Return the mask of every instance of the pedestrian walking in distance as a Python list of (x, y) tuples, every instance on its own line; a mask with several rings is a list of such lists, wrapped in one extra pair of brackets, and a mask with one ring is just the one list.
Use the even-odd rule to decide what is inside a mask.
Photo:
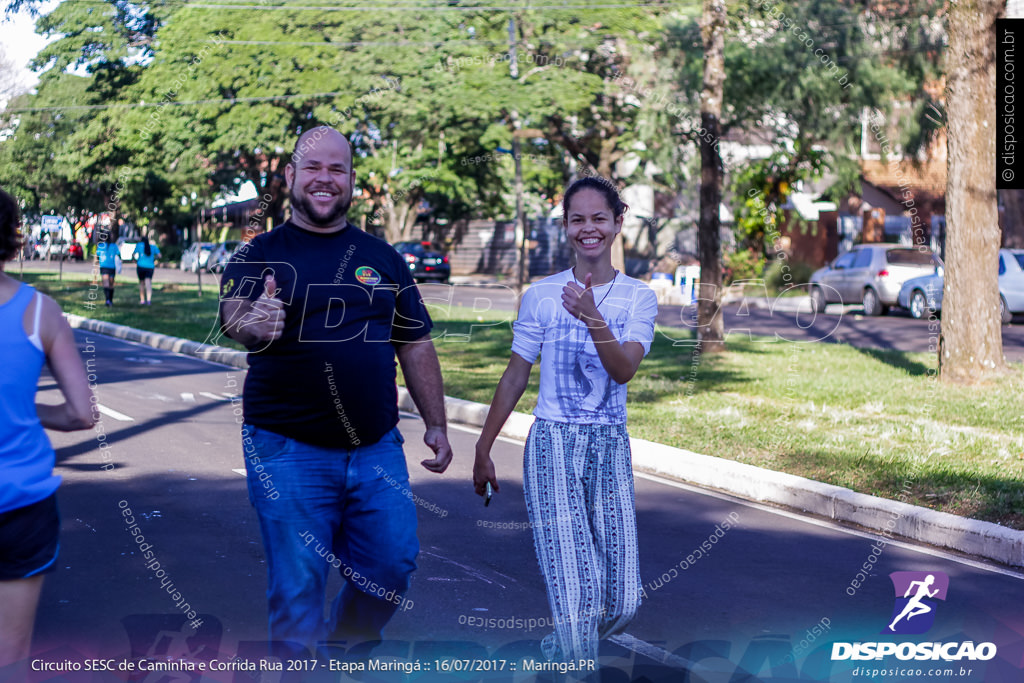
[(136, 260), (137, 274), (139, 282), (140, 305), (151, 305), (152, 299), (152, 281), (155, 269), (155, 261), (160, 255), (160, 251), (156, 246), (151, 244), (147, 236), (143, 236), (141, 241), (135, 247), (133, 256)]
[(105, 305), (109, 307), (113, 306), (115, 283), (120, 258), (119, 250), (109, 226), (96, 226), (97, 246), (96, 255), (105, 297)]

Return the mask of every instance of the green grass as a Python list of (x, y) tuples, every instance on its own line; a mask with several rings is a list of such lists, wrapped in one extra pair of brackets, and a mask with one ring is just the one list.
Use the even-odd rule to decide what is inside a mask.
[[(1022, 368), (982, 387), (947, 386), (936, 381), (934, 354), (863, 350), (844, 345), (824, 343), (755, 342), (741, 337), (728, 339), (728, 354), (696, 356), (690, 345), (673, 345), (691, 340), (688, 331), (660, 327), (653, 348), (629, 386), (629, 427), (633, 436), (851, 488), (857, 491), (1024, 529), (1024, 417), (1021, 410)], [(216, 321), (216, 294), (211, 288), (198, 298), (195, 285), (155, 284), (153, 307), (138, 307), (136, 284), (121, 283), (117, 306), (109, 310), (102, 305), (102, 290), (97, 288), (98, 305), (89, 309), (89, 276), (68, 276), (59, 284), (54, 274), (26, 273), (25, 279), (55, 297), (68, 312), (205, 342)], [(436, 342), (448, 395), (488, 403), (510, 356), (512, 314), (490, 314), (486, 320), (457, 305), (448, 311), (432, 307)], [(531, 412), (536, 401), (538, 378), (536, 370), (517, 410)]]

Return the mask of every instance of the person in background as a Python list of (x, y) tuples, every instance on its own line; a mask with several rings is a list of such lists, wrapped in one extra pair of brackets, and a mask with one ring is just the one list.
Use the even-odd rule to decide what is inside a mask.
[[(44, 574), (55, 570), (60, 524), (56, 495), (61, 479), (53, 474), (56, 456), (44, 429), (66, 431), (88, 429), (94, 425), (92, 394), (73, 334), (57, 302), (3, 272), (3, 265), (16, 256), (21, 244), (18, 209), (12, 197), (0, 189), (0, 354), (4, 368), (0, 375), (0, 680), (24, 680), (28, 671), (23, 669), (30, 650), (31, 638)], [(35, 397), (44, 360), (65, 400), (57, 405), (36, 404)]]
[(611, 249), (627, 208), (609, 181), (588, 176), (573, 183), (563, 198), (563, 222), (576, 266), (532, 285), (523, 295), (514, 331), (511, 359), (497, 387), (476, 448), (473, 479), (476, 492), (483, 496), (488, 484), (499, 490), (490, 451), (500, 430), (524, 392), (535, 360), (540, 356), (540, 387), (534, 417), (524, 450), (524, 490), (539, 563), (556, 629), (541, 641), (542, 653), (550, 660), (597, 660), (599, 640), (621, 632), (635, 615), (641, 600), (634, 493), (629, 436), (626, 430), (626, 383), (633, 377), (652, 343), (657, 309), (656, 295), (646, 284), (616, 271), (611, 262)]
[(96, 228), (97, 242), (98, 240), (96, 254), (106, 301), (105, 305), (109, 307), (113, 306), (114, 289), (119, 257), (119, 250), (110, 228), (106, 226)]
[(151, 305), (152, 295), (152, 281), (156, 260), (160, 255), (159, 249), (154, 245), (150, 244), (148, 237), (144, 235), (141, 242), (136, 245), (133, 256), (136, 261), (139, 284), (140, 305)]

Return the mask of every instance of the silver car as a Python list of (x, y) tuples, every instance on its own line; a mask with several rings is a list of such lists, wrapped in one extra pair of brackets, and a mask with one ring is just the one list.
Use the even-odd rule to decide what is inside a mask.
[(191, 245), (182, 252), (179, 268), (184, 271), (196, 272), (205, 268), (210, 254), (214, 247), (214, 244), (209, 242), (196, 242)]
[(852, 304), (861, 303), (867, 316), (883, 315), (896, 303), (901, 286), (909, 279), (932, 273), (943, 264), (928, 248), (907, 247), (895, 244), (861, 244), (835, 259), (833, 263), (813, 273), (810, 279), (810, 297), (815, 311), (823, 312), (828, 303)]
[(219, 243), (213, 248), (206, 261), (205, 266), (208, 271), (214, 273), (221, 273), (233, 255), (245, 242), (234, 240)]
[[(1000, 311), (1001, 321), (1005, 324), (1011, 322), (1013, 314), (1024, 312), (1024, 249), (999, 249), (999, 262), (998, 283), (1000, 295)], [(908, 310), (914, 318), (925, 318), (932, 311), (938, 312), (942, 309), (944, 282), (944, 274), (941, 268), (932, 275), (914, 278), (905, 282), (898, 295), (898, 305)]]

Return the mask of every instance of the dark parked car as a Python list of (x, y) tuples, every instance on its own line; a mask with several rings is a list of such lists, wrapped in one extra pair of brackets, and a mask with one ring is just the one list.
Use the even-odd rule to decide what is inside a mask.
[(899, 291), (905, 281), (914, 277), (933, 274), (942, 263), (929, 249), (903, 246), (895, 244), (861, 244), (835, 259), (833, 263), (813, 273), (810, 279), (810, 295), (814, 309), (821, 313), (828, 303), (854, 304), (862, 302), (865, 315), (871, 316), (884, 315), (897, 301)]
[(442, 282), (448, 282), (450, 275), (449, 258), (438, 251), (432, 250), (429, 242), (399, 242), (394, 245), (395, 249), (400, 253), (408, 264), (414, 280), (418, 281), (427, 280), (436, 280)]

